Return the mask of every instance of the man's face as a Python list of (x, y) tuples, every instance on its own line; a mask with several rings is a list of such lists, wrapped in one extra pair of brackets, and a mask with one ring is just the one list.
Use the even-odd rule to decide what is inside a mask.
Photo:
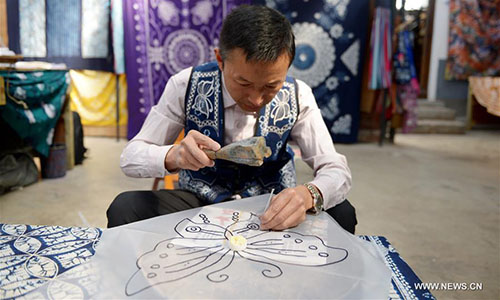
[(222, 71), (224, 77), (227, 90), (239, 107), (245, 111), (252, 112), (257, 112), (264, 106), (270, 102), (281, 88), (285, 80), (290, 61), (289, 55), (285, 52), (274, 62), (264, 62), (246, 61), (246, 55), (242, 49), (236, 48), (231, 51), (224, 63), (220, 54), (219, 49), (215, 49), (215, 52), (219, 67)]

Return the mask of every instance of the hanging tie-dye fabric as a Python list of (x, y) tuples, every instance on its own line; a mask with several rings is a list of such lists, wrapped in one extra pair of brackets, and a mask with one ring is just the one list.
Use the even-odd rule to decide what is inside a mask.
[(500, 75), (500, 2), (489, 0), (450, 0), (449, 31), (448, 57), (445, 70), (445, 78), (449, 80), (466, 80), (470, 76), (496, 76)]
[(19, 26), (20, 36), (20, 45), (22, 54), (26, 56), (35, 57), (46, 57), (46, 27), (45, 0), (19, 0), (19, 16), (20, 22)]
[[(70, 93), (71, 105), (71, 109), (80, 113), (82, 125), (101, 126), (112, 126), (116, 125), (116, 90), (116, 80), (117, 76), (113, 73), (87, 70), (69, 70), (71, 80)], [(126, 77), (124, 73), (119, 76), (119, 125), (127, 125), (127, 120), (126, 96), (127, 90)]]
[(80, 40), (80, 31), (75, 29), (80, 28), (81, 19), (80, 15), (81, 11), (81, 4), (80, 0), (68, 0), (64, 1), (56, 0), (46, 0), (47, 10), (47, 40), (48, 56), (61, 57), (70, 57), (79, 56), (81, 51)]
[(113, 45), (114, 63), (115, 74), (121, 74), (125, 73), (125, 65), (124, 42), (124, 35), (123, 12), (123, 0), (112, 0), (111, 5), (112, 36)]
[(373, 21), (371, 36), (369, 72), (369, 89), (378, 89), (389, 88), (391, 85), (391, 63), (392, 55), (391, 51), (392, 47), (392, 42), (391, 13), (390, 9), (382, 7), (377, 7)]
[(394, 56), (394, 67), (395, 81), (397, 84), (397, 92), (402, 104), (404, 111), (404, 121), (402, 130), (405, 134), (411, 132), (417, 125), (418, 116), (417, 115), (418, 97), (420, 90), (413, 55), (413, 37), (412, 33), (406, 30), (404, 30), (398, 33), (398, 40), (396, 52)]
[(250, 2), (246, 0), (222, 0), (218, 1), (208, 0), (195, 1), (182, 0), (149, 1), (139, 0), (132, 0), (124, 2), (124, 24), (128, 91), (127, 95), (129, 116), (128, 129), (128, 138), (130, 139), (138, 133), (150, 109), (159, 99), (169, 78), (173, 75), (185, 68), (198, 65), (214, 59), (213, 49), (218, 45), (218, 40), (223, 18), (237, 5)]
[(57, 63), (65, 63), (70, 69), (87, 69), (109, 71), (113, 71), (112, 52), (109, 47), (110, 35), (110, 0), (20, 0), (18, 1), (7, 1), (7, 17), (9, 41), (9, 48), (15, 52), (24, 56), (24, 60), (33, 60)]
[(108, 56), (108, 46), (110, 10), (110, 0), (82, 0), (82, 23), (81, 34), (82, 38), (81, 42), (82, 46), (82, 58), (104, 58)]
[(363, 49), (365, 45), (369, 6), (364, 1), (342, 0), (307, 1), (260, 0), (253, 3), (264, 4), (281, 12), (289, 19), (292, 24), (296, 40), (296, 55), (288, 75), (304, 81), (312, 88), (326, 124), (335, 142), (348, 143), (356, 142), (359, 125), (359, 112)]

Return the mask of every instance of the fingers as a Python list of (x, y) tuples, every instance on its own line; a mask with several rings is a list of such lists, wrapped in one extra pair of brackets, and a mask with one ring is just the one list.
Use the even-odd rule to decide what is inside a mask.
[(189, 169), (188, 170), (198, 171), (201, 168), (214, 166), (215, 162), (208, 157), (201, 149), (207, 148), (215, 151), (220, 149), (220, 145), (215, 141), (199, 132), (194, 130), (190, 130), (184, 139), (180, 143), (179, 145), (175, 145), (167, 154), (165, 161), (165, 165), (168, 170)]
[(182, 148), (182, 152), (179, 153), (179, 158), (185, 160), (185, 166), (196, 167), (194, 168), (199, 169), (208, 166), (214, 166), (214, 161), (209, 158), (200, 148), (199, 145), (195, 139), (190, 137), (186, 137), (186, 138), (182, 140), (180, 144)]
[(200, 148), (204, 148), (215, 151), (219, 150), (221, 148), (220, 144), (215, 141), (209, 137), (197, 131), (193, 130), (192, 130), (188, 132), (188, 136), (192, 136), (195, 140), (197, 144), (202, 146), (204, 146)]
[(305, 215), (306, 211), (303, 197), (296, 192), (295, 188), (291, 189), (287, 189), (283, 191), (274, 198), (270, 206), (261, 218), (261, 229), (268, 229), (281, 230), (296, 226), (305, 220)]
[(186, 156), (186, 160), (188, 160), (188, 164), (193, 166), (198, 169), (208, 166), (212, 166), (216, 163), (208, 157), (201, 149), (206, 148), (215, 151), (220, 149), (220, 145), (209, 137), (204, 135), (197, 131), (192, 130), (188, 132), (186, 137), (181, 143), (187, 151), (190, 154)]

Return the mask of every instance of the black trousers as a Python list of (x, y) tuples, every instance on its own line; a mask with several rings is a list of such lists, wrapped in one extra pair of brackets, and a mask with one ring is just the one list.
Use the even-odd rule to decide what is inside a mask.
[[(113, 201), (107, 211), (108, 224), (108, 228), (126, 224), (158, 216), (207, 205), (207, 204), (200, 200), (191, 192), (184, 190), (161, 190), (157, 191), (130, 191), (119, 194)], [(332, 208), (325, 211), (336, 220), (340, 226), (349, 232), (354, 234), (357, 222), (355, 209), (346, 198), (346, 200)]]

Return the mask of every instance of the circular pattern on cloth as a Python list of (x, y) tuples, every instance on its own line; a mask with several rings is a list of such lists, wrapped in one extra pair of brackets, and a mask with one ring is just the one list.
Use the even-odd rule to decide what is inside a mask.
[(209, 47), (207, 40), (202, 34), (194, 30), (188, 29), (180, 29), (169, 34), (164, 43), (166, 51), (164, 60), (168, 71), (172, 74), (174, 74), (188, 67), (199, 65), (207, 61), (209, 55), (208, 51)]
[(312, 23), (305, 22), (303, 23), (297, 23), (293, 25), (293, 30), (295, 35), (296, 51), (296, 55), (289, 72), (291, 76), (304, 81), (312, 88), (314, 88), (321, 84), (330, 74), (334, 66), (335, 54), (335, 49), (332, 40), (327, 32), (319, 25)]

